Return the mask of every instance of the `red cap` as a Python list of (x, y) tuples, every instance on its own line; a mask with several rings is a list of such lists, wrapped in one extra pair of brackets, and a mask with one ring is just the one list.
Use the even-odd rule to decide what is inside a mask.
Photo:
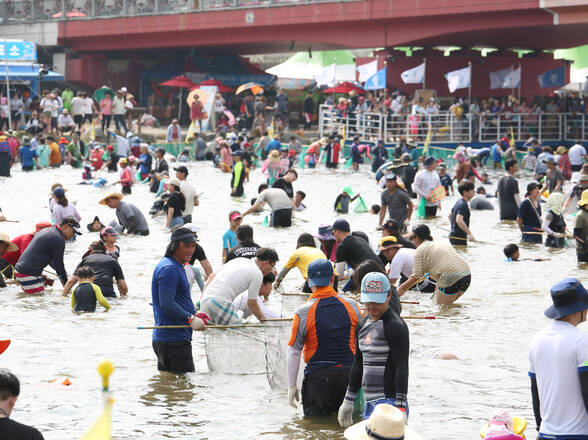
[(58, 143), (68, 143), (67, 139), (65, 137), (61, 137)]
[(112, 145), (108, 145), (107, 148), (108, 151), (114, 151), (114, 147)]
[(230, 215), (229, 219), (232, 220), (239, 219), (237, 218), (242, 218), (242, 217), (241, 213), (237, 212), (234, 212), (234, 213)]

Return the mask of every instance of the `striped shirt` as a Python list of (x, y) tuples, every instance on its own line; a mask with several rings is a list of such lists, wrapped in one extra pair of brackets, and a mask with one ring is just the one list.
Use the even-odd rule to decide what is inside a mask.
[(459, 280), (464, 277), (471, 274), (469, 265), (455, 250), (450, 244), (430, 241), (427, 241), (418, 246), (413, 259), (413, 271), (412, 276), (421, 279), (428, 272), (431, 278), (437, 280), (437, 286), (441, 288), (445, 288), (454, 284)]
[(356, 335), (356, 344), (358, 348), (350, 374), (350, 380), (345, 399), (350, 401), (354, 401), (361, 385), (366, 402), (373, 402), (385, 398), (394, 398), (396, 407), (406, 407), (408, 386), (409, 331), (406, 324), (399, 315), (389, 308), (378, 320), (373, 321), (368, 317), (364, 318), (357, 326)]

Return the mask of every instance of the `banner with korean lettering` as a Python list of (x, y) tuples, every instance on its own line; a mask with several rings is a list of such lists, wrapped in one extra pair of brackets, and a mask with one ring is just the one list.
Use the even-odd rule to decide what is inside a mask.
[(37, 53), (36, 42), (24, 41), (12, 41), (0, 40), (0, 61), (30, 61), (37, 62)]

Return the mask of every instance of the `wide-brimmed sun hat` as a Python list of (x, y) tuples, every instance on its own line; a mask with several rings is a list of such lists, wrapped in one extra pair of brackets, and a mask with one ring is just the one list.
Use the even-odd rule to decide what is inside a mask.
[(113, 193), (109, 194), (99, 201), (99, 204), (106, 205), (106, 200), (111, 198), (115, 198), (119, 200), (119, 201), (123, 199), (123, 194), (116, 192), (118, 193)]
[(318, 233), (314, 236), (317, 238), (323, 240), (334, 240), (334, 236), (332, 234), (330, 229), (332, 225), (325, 224), (321, 224), (318, 229)]
[(8, 246), (6, 250), (7, 252), (11, 252), (18, 251), (19, 249), (18, 245), (10, 241), (10, 238), (8, 234), (4, 233), (0, 233), (0, 243), (4, 243), (8, 244)]
[(387, 439), (420, 440), (420, 436), (416, 432), (406, 425), (406, 416), (401, 410), (389, 404), (380, 404), (375, 407), (373, 412), (368, 419), (351, 426), (345, 430), (344, 435), (345, 439), (352, 440), (378, 440)]
[(551, 319), (558, 319), (571, 314), (588, 309), (588, 294), (583, 286), (577, 278), (567, 277), (553, 285), (550, 291), (553, 304), (544, 311), (545, 316)]

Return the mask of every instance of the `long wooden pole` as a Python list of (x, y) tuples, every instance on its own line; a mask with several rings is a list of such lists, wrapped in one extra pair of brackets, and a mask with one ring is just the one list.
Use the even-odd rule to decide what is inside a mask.
[[(265, 327), (265, 325), (260, 323), (243, 323), (245, 324), (225, 325), (207, 325), (206, 328), (209, 329), (223, 329), (246, 328), (258, 328)], [(138, 326), (137, 329), (139, 330), (156, 329), (171, 329), (190, 328), (190, 325), (167, 325), (163, 326)], [(436, 319), (436, 316), (424, 315), (408, 315), (400, 317), (403, 319), (411, 319), (432, 320)], [(290, 318), (286, 320), (292, 320)]]

